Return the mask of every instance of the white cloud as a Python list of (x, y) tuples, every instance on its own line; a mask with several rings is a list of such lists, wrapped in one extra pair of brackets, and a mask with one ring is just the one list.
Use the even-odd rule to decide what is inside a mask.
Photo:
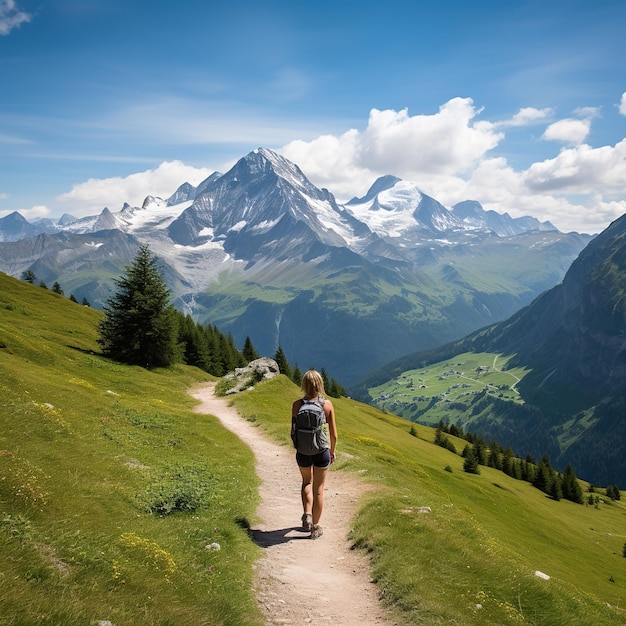
[(333, 193), (345, 199), (358, 188), (364, 193), (378, 175), (393, 174), (417, 183), (447, 178), (470, 170), (503, 138), (503, 134), (495, 131), (492, 124), (472, 122), (479, 112), (470, 99), (455, 98), (443, 105), (436, 114), (410, 116), (406, 109), (401, 111), (372, 109), (366, 129), (362, 132), (352, 129), (339, 136), (326, 135), (309, 142), (293, 141), (279, 150), (283, 155), (297, 163), (316, 184), (329, 187)]
[(50, 209), (44, 205), (38, 205), (32, 207), (28, 209), (20, 209), (19, 212), (23, 217), (30, 221), (39, 218), (49, 217), (51, 213)]
[(626, 116), (626, 92), (624, 92), (621, 97), (621, 100), (619, 106), (619, 111), (621, 114)]
[[(626, 212), (626, 138), (613, 146), (592, 147), (582, 142), (588, 136), (590, 120), (599, 112), (591, 107), (574, 112), (584, 119), (564, 119), (549, 126), (544, 137), (578, 144), (564, 148), (555, 156), (532, 164), (525, 170), (515, 169), (504, 157), (491, 154), (493, 149), (506, 140), (505, 129), (538, 123), (551, 115), (551, 109), (522, 109), (507, 121), (494, 123), (476, 118), (484, 113), (469, 99), (456, 98), (446, 103), (434, 114), (410, 116), (407, 110), (372, 110), (364, 130), (351, 129), (341, 134), (325, 134), (310, 141), (300, 140), (289, 142), (279, 152), (297, 164), (316, 186), (328, 188), (341, 201), (364, 194), (378, 176), (392, 174), (413, 182), (447, 207), (466, 199), (478, 200), (484, 207), (516, 217), (531, 215), (550, 221), (559, 229), (593, 233), (603, 230), (609, 222)], [(92, 179), (77, 185), (58, 198), (68, 212), (79, 216), (99, 213), (105, 205), (116, 211), (126, 202), (140, 206), (146, 195), (170, 196), (185, 180), (196, 185), (213, 171), (189, 167), (178, 161), (163, 163), (157, 168), (122, 178)]]
[(531, 192), (543, 192), (547, 191), (568, 194), (592, 194), (601, 189), (603, 196), (623, 195), (626, 187), (626, 138), (613, 147), (609, 146), (594, 148), (585, 144), (569, 149), (562, 150), (555, 158), (533, 164), (524, 174), (525, 184)]
[[(0, 211), (0, 218), (4, 217), (16, 211), (26, 219), (30, 221), (39, 218), (47, 217), (51, 216), (51, 210), (46, 206), (42, 205), (38, 205), (30, 208), (23, 208)], [(6, 194), (1, 194), (0, 198), (5, 198), (9, 196)]]
[(510, 120), (494, 123), (494, 127), (518, 127), (525, 126), (536, 123), (543, 120), (553, 114), (553, 109), (550, 108), (538, 109), (531, 107), (521, 108)]
[(14, 0), (0, 0), (0, 35), (5, 36), (9, 34), (13, 29), (18, 28), (21, 24), (30, 22), (32, 18), (31, 15), (19, 9)]
[(155, 169), (133, 174), (126, 177), (116, 177), (104, 179), (90, 179), (84, 182), (73, 186), (72, 190), (57, 197), (57, 201), (65, 205), (66, 211), (78, 217), (97, 214), (106, 206), (115, 211), (121, 209), (125, 201), (133, 206), (141, 206), (146, 196), (151, 195), (168, 198), (184, 181), (196, 186), (214, 171), (206, 169), (189, 166), (179, 161), (163, 162)]
[(599, 113), (597, 108), (578, 109), (575, 113), (584, 119), (564, 119), (549, 126), (543, 137), (575, 144), (561, 150), (557, 156), (533, 164), (525, 170), (516, 170), (502, 157), (490, 156), (490, 150), (505, 139), (504, 128), (533, 124), (551, 116), (552, 109), (522, 109), (508, 121), (494, 123), (475, 119), (480, 112), (469, 99), (458, 98), (445, 103), (435, 115), (409, 116), (408, 111), (372, 110), (365, 130), (350, 130), (341, 135), (325, 135), (311, 141), (292, 141), (279, 151), (298, 164), (315, 185), (326, 187), (342, 201), (365, 193), (378, 176), (393, 174), (416, 183), (423, 191), (449, 206), (466, 199), (477, 199), (484, 207), (516, 217), (533, 215), (542, 220), (550, 220), (558, 229), (592, 233), (602, 231), (609, 222), (626, 212), (626, 203), (623, 199), (626, 186), (626, 138), (613, 146), (592, 147), (583, 143), (588, 135), (591, 119)]
[(580, 119), (566, 118), (558, 121), (548, 126), (542, 137), (543, 139), (557, 141), (577, 145), (582, 143), (588, 136), (590, 129), (590, 119)]

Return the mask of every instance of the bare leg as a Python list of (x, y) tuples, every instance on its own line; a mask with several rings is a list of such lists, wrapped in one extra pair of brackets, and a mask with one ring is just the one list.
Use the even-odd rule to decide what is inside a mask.
[(303, 513), (307, 514), (311, 514), (313, 507), (314, 498), (313, 497), (313, 491), (311, 482), (312, 478), (312, 467), (299, 467), (302, 477), (301, 496), (303, 509)]
[(322, 514), (324, 498), (324, 488), (327, 471), (326, 467), (323, 469), (315, 467), (313, 469), (313, 477), (312, 494), (313, 498), (312, 515), (312, 520), (314, 525), (318, 524)]

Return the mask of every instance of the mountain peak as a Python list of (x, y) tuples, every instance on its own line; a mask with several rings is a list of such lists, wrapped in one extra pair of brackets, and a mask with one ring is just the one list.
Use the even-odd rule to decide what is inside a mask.
[(364, 197), (360, 198), (354, 197), (346, 203), (347, 205), (356, 204), (361, 204), (373, 200), (379, 193), (393, 188), (401, 179), (392, 175), (384, 175), (386, 176), (379, 177), (372, 185)]

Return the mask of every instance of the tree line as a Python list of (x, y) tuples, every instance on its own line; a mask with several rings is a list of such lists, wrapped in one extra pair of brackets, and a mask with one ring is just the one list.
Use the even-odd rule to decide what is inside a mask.
[[(243, 348), (238, 350), (231, 334), (224, 334), (216, 326), (197, 324), (190, 315), (183, 314), (170, 304), (170, 293), (159, 269), (157, 257), (151, 253), (148, 244), (140, 246), (135, 258), (126, 268), (126, 275), (114, 280), (117, 290), (104, 307), (104, 316), (98, 326), (98, 342), (104, 356), (126, 364), (137, 365), (147, 368), (166, 367), (179, 363), (195, 366), (219, 378), (238, 367), (242, 367), (259, 357), (250, 338), (246, 337)], [(297, 384), (301, 383), (302, 373), (298, 365), (290, 365), (280, 344), (273, 356), (282, 372)], [(346, 394), (344, 388), (322, 368), (321, 372), (328, 395), (335, 397)]]
[[(33, 284), (37, 284), (37, 277), (33, 271), (29, 269), (24, 271), (21, 276), (21, 280)], [(58, 281), (54, 281), (51, 291), (60, 295), (64, 296), (64, 291)], [(39, 280), (38, 285), (45, 289), (49, 288), (44, 280)], [(90, 303), (84, 296), (81, 305), (90, 307)], [(73, 302), (78, 303), (78, 301), (74, 294), (72, 293), (69, 298)]]
[[(564, 472), (557, 472), (551, 465), (549, 455), (544, 455), (538, 463), (531, 455), (526, 455), (525, 459), (516, 457), (510, 448), (504, 448), (494, 440), (487, 445), (480, 436), (465, 432), (454, 424), (448, 426), (440, 420), (435, 432), (435, 443), (455, 453), (458, 451), (446, 434), (468, 441), (461, 454), (464, 459), (463, 468), (465, 472), (479, 474), (481, 465), (494, 468), (516, 479), (528, 482), (557, 501), (563, 498), (579, 504), (584, 504), (583, 492), (572, 465), (568, 464)], [(620, 500), (621, 496), (618, 485), (609, 485), (606, 489), (606, 495), (613, 500)], [(598, 504), (595, 488), (591, 484), (587, 504)]]

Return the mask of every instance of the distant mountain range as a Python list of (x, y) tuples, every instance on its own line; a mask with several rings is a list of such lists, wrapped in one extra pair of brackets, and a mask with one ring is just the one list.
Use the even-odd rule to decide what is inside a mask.
[(342, 383), (350, 384), (398, 356), (451, 341), (510, 315), (559, 282), (591, 236), (560, 232), (547, 222), (484, 211), (478, 202), (469, 201), (447, 208), (413, 184), (390, 175), (377, 179), (365, 196), (340, 204), (329, 190), (316, 188), (294, 163), (262, 147), (241, 158), (226, 174), (214, 173), (196, 187), (184, 182), (167, 200), (148, 196), (141, 207), (124, 206), (118, 213), (105, 208), (99, 215), (78, 219), (65, 215), (61, 219), (29, 222), (16, 212), (0, 220), (0, 270), (15, 277), (30, 269), (47, 285), (58, 280), (65, 292), (101, 308), (114, 290), (113, 279), (120, 276), (142, 242), (162, 259), (162, 269), (176, 306), (199, 321), (217, 325), (223, 332), (231, 332), (240, 346), (248, 335), (259, 352), (271, 355), (280, 344), (289, 360), (305, 368), (313, 364), (325, 368)]
[(467, 352), (486, 352), (512, 356), (506, 367), (524, 367), (528, 372), (516, 386), (525, 403), (525, 409), (497, 399), (482, 398), (482, 408), (475, 402), (467, 402), (464, 409), (458, 403), (448, 405), (447, 413), (451, 422), (462, 423), (467, 429), (511, 447), (518, 453), (549, 454), (558, 465), (572, 463), (579, 475), (597, 484), (626, 483), (626, 216), (622, 216), (588, 244), (571, 266), (562, 283), (540, 295), (529, 305), (506, 320), (432, 351), (413, 354), (387, 365), (352, 390), (359, 399), (370, 400), (367, 390), (406, 371), (453, 358)]

